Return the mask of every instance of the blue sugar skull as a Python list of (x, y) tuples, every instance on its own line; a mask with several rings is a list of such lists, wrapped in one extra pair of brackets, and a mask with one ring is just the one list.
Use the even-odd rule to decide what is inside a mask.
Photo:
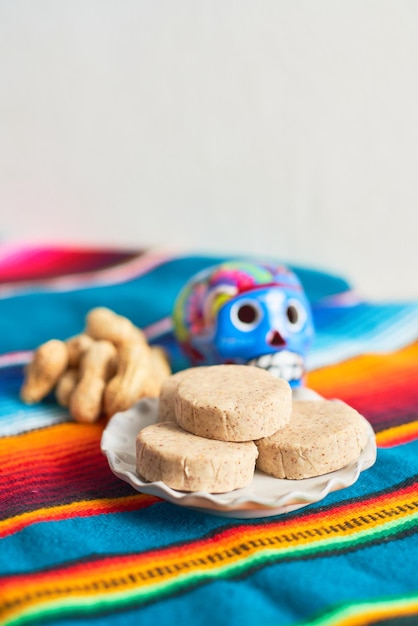
[(194, 365), (208, 365), (228, 363), (251, 364), (267, 370), (275, 376), (286, 379), (293, 387), (299, 386), (303, 380), (305, 356), (313, 337), (313, 325), (310, 307), (300, 282), (295, 274), (285, 267), (259, 263), (234, 261), (221, 264), (203, 271), (191, 279), (180, 292), (175, 303), (173, 317), (176, 337), (183, 351)]

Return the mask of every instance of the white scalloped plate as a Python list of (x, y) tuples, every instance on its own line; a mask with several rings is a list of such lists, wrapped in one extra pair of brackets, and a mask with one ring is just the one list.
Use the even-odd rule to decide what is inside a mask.
[[(157, 399), (143, 399), (129, 410), (114, 415), (103, 432), (101, 443), (101, 450), (107, 458), (112, 472), (139, 492), (154, 495), (174, 504), (221, 516), (247, 519), (277, 515), (292, 511), (323, 499), (331, 492), (348, 487), (356, 482), (361, 472), (372, 466), (376, 459), (376, 445), (374, 431), (368, 422), (369, 435), (367, 444), (358, 459), (340, 470), (314, 478), (299, 480), (276, 479), (256, 469), (253, 481), (248, 487), (221, 494), (212, 494), (204, 492), (183, 492), (172, 489), (162, 482), (145, 482), (136, 472), (136, 435), (143, 428), (157, 421)], [(302, 400), (318, 400), (323, 399), (311, 389), (294, 390), (294, 398)]]

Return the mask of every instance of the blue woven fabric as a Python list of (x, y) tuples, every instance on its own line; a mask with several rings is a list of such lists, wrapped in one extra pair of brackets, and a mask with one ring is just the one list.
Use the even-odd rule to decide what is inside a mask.
[[(418, 302), (384, 303), (360, 301), (346, 279), (310, 268), (294, 267), (312, 304), (317, 335), (308, 360), (309, 371), (325, 384), (328, 375), (336, 380), (332, 392), (339, 393), (338, 369), (350, 360), (353, 387), (361, 380), (373, 391), (366, 398), (362, 389), (353, 395), (368, 411), (372, 421), (398, 371), (391, 404), (374, 424), (379, 444), (376, 463), (347, 488), (331, 492), (323, 499), (287, 514), (246, 519), (220, 516), (194, 510), (141, 494), (113, 475), (99, 447), (105, 420), (92, 425), (74, 425), (66, 409), (58, 406), (52, 394), (39, 404), (24, 405), (19, 396), (25, 366), (34, 348), (52, 337), (65, 339), (82, 331), (88, 310), (105, 305), (147, 330), (150, 341), (168, 346), (176, 370), (187, 364), (177, 349), (170, 326), (171, 309), (177, 293), (189, 276), (225, 258), (201, 255), (149, 255), (149, 251), (139, 251), (105, 266), (92, 249), (87, 273), (70, 267), (66, 250), (42, 276), (25, 259), (2, 266), (0, 254), (0, 542), (0, 624), (165, 625), (179, 623), (201, 626), (319, 626), (381, 624), (418, 624), (418, 581), (416, 573), (418, 514), (418, 395), (416, 389), (418, 322)], [(379, 366), (369, 377), (361, 357), (375, 354)], [(347, 380), (341, 380), (341, 393), (347, 393)]]

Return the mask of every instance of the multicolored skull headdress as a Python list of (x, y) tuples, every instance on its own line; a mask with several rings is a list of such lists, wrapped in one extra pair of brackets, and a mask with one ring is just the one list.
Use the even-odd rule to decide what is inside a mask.
[(209, 365), (227, 363), (250, 364), (269, 370), (273, 375), (284, 378), (293, 386), (300, 385), (303, 377), (305, 356), (313, 336), (313, 325), (310, 307), (300, 281), (294, 273), (285, 267), (251, 262), (232, 261), (215, 266), (201, 272), (188, 281), (176, 299), (173, 315), (175, 333), (180, 346), (193, 365)]

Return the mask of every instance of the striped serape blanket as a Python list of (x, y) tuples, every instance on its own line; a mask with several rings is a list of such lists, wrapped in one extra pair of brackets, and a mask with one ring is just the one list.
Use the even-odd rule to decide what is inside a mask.
[(142, 250), (127, 250), (64, 246), (1, 245), (0, 257), (0, 624), (154, 625), (159, 624), (266, 626), (356, 626), (369, 624), (407, 626), (418, 625), (418, 487), (418, 302), (371, 302), (359, 297), (344, 278), (308, 268), (291, 266), (302, 281), (313, 308), (316, 338), (308, 359), (307, 385), (326, 398), (340, 398), (360, 411), (374, 428), (378, 448), (376, 461), (352, 486), (332, 492), (321, 500), (286, 514), (245, 519), (220, 516), (172, 504), (157, 496), (140, 493), (114, 475), (99, 447), (105, 420), (92, 424), (75, 424), (52, 396), (35, 405), (25, 406), (18, 397), (25, 366), (37, 346), (51, 338), (65, 339), (80, 332), (89, 309), (106, 305), (144, 329), (151, 343), (165, 342), (172, 351), (174, 371), (185, 366), (170, 340), (172, 302), (188, 277), (225, 257)]

